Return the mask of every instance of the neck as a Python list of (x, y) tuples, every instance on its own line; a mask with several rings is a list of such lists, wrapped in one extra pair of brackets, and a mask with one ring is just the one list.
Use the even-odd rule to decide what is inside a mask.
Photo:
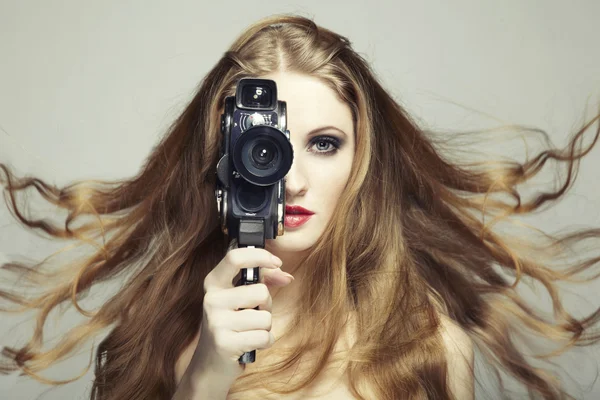
[(273, 300), (272, 309), (272, 317), (281, 317), (291, 315), (296, 307), (301, 294), (301, 290), (306, 281), (305, 277), (306, 267), (301, 261), (305, 253), (297, 252), (286, 252), (271, 248), (267, 248), (268, 251), (280, 258), (283, 262), (281, 270), (294, 276), (294, 280), (289, 284), (282, 287), (271, 287), (270, 292)]

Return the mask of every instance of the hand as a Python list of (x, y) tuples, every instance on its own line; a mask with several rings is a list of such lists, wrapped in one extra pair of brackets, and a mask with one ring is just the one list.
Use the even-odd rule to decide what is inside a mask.
[[(202, 371), (217, 371), (232, 383), (244, 371), (245, 365), (237, 362), (242, 354), (256, 349), (265, 349), (273, 346), (274, 338), (271, 332), (271, 314), (272, 300), (268, 286), (284, 286), (289, 284), (294, 278), (280, 269), (281, 261), (265, 249), (253, 248), (237, 248), (229, 251), (223, 259), (205, 278), (204, 285), (203, 317), (200, 329), (200, 337), (189, 367)], [(242, 268), (251, 268), (260, 267), (260, 283), (235, 287), (231, 283)], [(253, 309), (258, 306), (258, 310)]]

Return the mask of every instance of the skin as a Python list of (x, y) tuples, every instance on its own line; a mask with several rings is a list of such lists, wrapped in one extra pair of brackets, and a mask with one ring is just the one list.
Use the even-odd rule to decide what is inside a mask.
[[(283, 261), (282, 270), (293, 275), (295, 280), (287, 286), (278, 286), (276, 281), (270, 289), (273, 298), (278, 297), (273, 303), (272, 316), (283, 315), (289, 312), (296, 299), (302, 284), (304, 268), (297, 261), (317, 240), (323, 232), (335, 209), (350, 175), (355, 149), (354, 126), (350, 107), (338, 97), (336, 93), (322, 81), (312, 76), (288, 72), (279, 72), (259, 77), (273, 80), (277, 83), (278, 98), (287, 102), (288, 128), (290, 132), (290, 140), (294, 150), (294, 159), (290, 170), (286, 177), (286, 204), (301, 206), (315, 213), (305, 224), (294, 228), (285, 227), (285, 233), (275, 239), (267, 240), (265, 248)], [(336, 143), (326, 142), (328, 138), (336, 139)], [(311, 132), (318, 128), (330, 127), (316, 132)]]
[[(289, 317), (289, 313), (300, 292), (304, 269), (297, 261), (312, 246), (323, 232), (335, 209), (350, 175), (355, 149), (354, 126), (350, 107), (336, 96), (334, 91), (315, 77), (286, 72), (264, 75), (260, 78), (276, 80), (279, 98), (287, 102), (288, 127), (294, 152), (294, 159), (291, 169), (286, 177), (286, 204), (299, 205), (315, 213), (309, 221), (297, 228), (285, 228), (285, 234), (273, 240), (267, 240), (265, 248), (284, 261), (281, 270), (293, 274), (295, 280), (287, 286), (273, 270), (262, 268), (273, 300), (272, 306), (273, 326), (272, 331), (276, 333)], [(461, 328), (444, 315), (440, 315), (441, 321), (440, 331), (449, 364), (449, 385), (451, 391), (457, 399), (470, 400), (474, 399), (474, 354), (471, 339)], [(330, 155), (318, 153), (331, 150), (335, 146), (315, 140), (318, 136), (331, 136), (342, 141), (341, 147)], [(315, 134), (308, 134), (314, 129), (323, 126), (335, 126), (347, 135), (330, 128)]]
[[(279, 72), (258, 77), (276, 80), (279, 98), (287, 102), (288, 127), (294, 152), (294, 160), (286, 179), (286, 204), (299, 205), (315, 213), (309, 221), (297, 228), (285, 228), (285, 234), (273, 240), (267, 240), (264, 248), (284, 261), (281, 270), (292, 274), (295, 279), (289, 285), (279, 270), (261, 268), (261, 277), (269, 288), (273, 300), (271, 313), (273, 318), (272, 331), (278, 338), (299, 296), (305, 268), (298, 261), (310, 248), (323, 232), (335, 209), (350, 175), (355, 149), (354, 126), (350, 107), (339, 99), (333, 90), (314, 77), (288, 72)], [(450, 389), (458, 399), (473, 400), (474, 386), (473, 374), (474, 360), (473, 345), (468, 335), (447, 317), (441, 315), (441, 333), (449, 362), (449, 379)], [(181, 379), (189, 364), (199, 339), (198, 335), (180, 356), (175, 369), (177, 383)], [(323, 136), (332, 137), (342, 141), (338, 150), (328, 155), (323, 154), (336, 148), (318, 138)], [(325, 126), (334, 126), (347, 134), (331, 129), (308, 135), (312, 130)]]

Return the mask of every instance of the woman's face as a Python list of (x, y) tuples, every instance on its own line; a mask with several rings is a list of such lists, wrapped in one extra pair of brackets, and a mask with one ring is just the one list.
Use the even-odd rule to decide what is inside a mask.
[[(267, 240), (266, 249), (276, 254), (294, 253), (305, 250), (312, 246), (323, 232), (335, 209), (350, 174), (355, 148), (354, 129), (351, 110), (347, 104), (339, 100), (335, 92), (318, 79), (306, 75), (286, 72), (261, 76), (260, 78), (275, 80), (279, 99), (287, 102), (288, 129), (294, 153), (293, 163), (286, 177), (286, 220), (285, 233), (273, 240)], [(300, 206), (313, 213), (308, 219), (290, 214), (289, 206)]]

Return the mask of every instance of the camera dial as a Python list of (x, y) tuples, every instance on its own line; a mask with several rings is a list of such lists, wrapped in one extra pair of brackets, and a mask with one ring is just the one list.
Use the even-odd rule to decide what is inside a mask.
[(265, 119), (263, 115), (259, 113), (255, 113), (251, 115), (248, 118), (247, 122), (249, 126), (247, 127), (259, 125), (264, 125), (265, 123)]

